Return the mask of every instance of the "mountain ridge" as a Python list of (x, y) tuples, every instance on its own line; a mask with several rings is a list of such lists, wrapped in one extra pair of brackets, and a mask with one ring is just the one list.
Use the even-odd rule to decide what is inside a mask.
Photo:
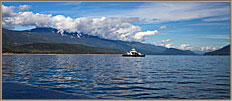
[(207, 52), (203, 55), (230, 55), (230, 45), (228, 45), (224, 46), (224, 47), (214, 51), (210, 52)]
[[(36, 28), (29, 30), (20, 31), (16, 31), (5, 29), (3, 28), (2, 33), (3, 31), (3, 37), (5, 38), (3, 41), (4, 45), (2, 46), (5, 47), (13, 45), (13, 46), (30, 44), (37, 43), (57, 43), (64, 44), (62, 43), (69, 44), (79, 44), (94, 47), (104, 48), (113, 49), (118, 49), (124, 51), (128, 51), (132, 49), (130, 48), (134, 48), (138, 51), (145, 54), (158, 55), (164, 55), (167, 53), (162, 53), (168, 51), (170, 56), (171, 55), (194, 55), (196, 54), (192, 52), (191, 54), (188, 51), (176, 49), (177, 50), (179, 50), (178, 53), (172, 53), (171, 50), (165, 47), (148, 44), (137, 42), (132, 42), (116, 40), (103, 39), (96, 36), (93, 36), (81, 33), (73, 33), (63, 32), (64, 36), (63, 36), (59, 33), (56, 32), (59, 30), (52, 28)], [(81, 36), (78, 39), (77, 34)], [(11, 45), (8, 45), (10, 41)]]

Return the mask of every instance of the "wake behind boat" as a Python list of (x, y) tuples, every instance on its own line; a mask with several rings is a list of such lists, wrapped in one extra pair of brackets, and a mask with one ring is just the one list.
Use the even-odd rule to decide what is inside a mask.
[(132, 49), (132, 50), (128, 52), (127, 53), (122, 55), (122, 56), (133, 57), (145, 57), (145, 54), (142, 54), (138, 52), (133, 48)]

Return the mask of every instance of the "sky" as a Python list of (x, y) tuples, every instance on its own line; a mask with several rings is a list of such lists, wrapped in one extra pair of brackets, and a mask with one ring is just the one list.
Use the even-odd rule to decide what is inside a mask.
[(163, 46), (169, 48), (176, 48), (185, 50), (202, 51), (212, 51), (224, 47), (230, 43), (230, 2), (2, 2), (2, 24), (3, 28), (15, 30), (22, 30), (31, 29), (37, 27), (52, 27), (58, 29), (61, 34), (65, 31), (83, 33), (96, 36), (106, 39), (128, 41), (135, 41), (152, 44), (158, 46)]

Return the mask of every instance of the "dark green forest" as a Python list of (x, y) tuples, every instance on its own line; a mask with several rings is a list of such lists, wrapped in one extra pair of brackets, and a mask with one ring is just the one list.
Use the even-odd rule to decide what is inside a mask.
[(77, 44), (71, 44), (47, 43), (34, 43), (32, 44), (20, 45), (16, 46), (12, 46), (5, 48), (4, 46), (3, 51), (3, 53), (20, 53), (37, 54), (121, 54), (125, 52), (117, 49), (109, 49), (103, 48), (93, 47)]

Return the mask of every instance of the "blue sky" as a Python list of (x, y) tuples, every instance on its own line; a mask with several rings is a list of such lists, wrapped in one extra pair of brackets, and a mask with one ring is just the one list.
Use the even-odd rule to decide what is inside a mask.
[[(24, 22), (15, 23), (4, 21), (7, 23), (3, 23), (3, 27), (10, 29), (19, 30), (34, 28), (35, 26), (44, 27), (55, 27), (61, 30), (70, 31), (83, 31), (90, 32), (94, 35), (104, 38), (118, 37), (118, 40), (122, 40), (125, 41), (130, 39), (128, 38), (135, 38), (135, 36), (139, 36), (139, 41), (145, 43), (149, 43), (170, 48), (172, 47), (174, 48), (194, 50), (205, 50), (210, 49), (214, 50), (222, 47), (230, 43), (230, 2), (5, 2), (1, 3), (7, 8), (3, 10), (3, 20), (11, 17), (14, 19), (22, 19), (22, 16), (20, 12), (32, 12), (32, 16), (39, 16), (35, 14), (38, 13), (40, 17), (43, 13), (46, 17), (50, 14), (49, 19), (57, 19), (51, 23), (54, 25), (50, 25), (46, 22), (43, 21), (47, 18), (39, 20), (33, 21), (38, 23), (32, 23), (26, 22), (25, 17), (31, 17), (23, 15)], [(93, 32), (86, 29), (81, 29), (77, 23), (73, 23), (75, 19), (79, 20), (75, 22), (86, 21), (86, 20), (77, 19), (81, 17), (82, 18), (91, 18), (91, 19), (105, 17), (115, 17), (105, 21), (114, 21), (112, 26), (120, 26), (116, 32), (126, 32), (120, 36), (115, 36), (114, 34), (110, 34), (100, 35), (102, 30)], [(71, 28), (65, 28), (68, 26), (60, 26), (58, 18), (70, 21)], [(9, 12), (10, 11), (9, 7), (13, 7), (11, 9), (14, 14), (11, 16), (5, 16), (4, 10)], [(115, 18), (126, 18), (126, 20), (120, 19), (119, 24), (116, 24)], [(107, 27), (107, 25), (102, 25), (106, 23), (101, 20), (102, 26)], [(28, 5), (22, 9), (19, 7), (23, 5)], [(93, 25), (93, 29), (97, 27), (91, 23), (90, 26)], [(130, 21), (133, 18), (137, 18), (137, 20)], [(27, 18), (32, 20), (37, 17)], [(66, 22), (62, 22), (62, 24), (66, 25)], [(125, 25), (129, 24), (125, 30)], [(122, 35), (126, 36), (127, 38), (122, 37)], [(161, 25), (164, 27), (160, 29)], [(56, 18), (51, 18), (56, 16)], [(61, 17), (64, 16), (65, 18)]]

